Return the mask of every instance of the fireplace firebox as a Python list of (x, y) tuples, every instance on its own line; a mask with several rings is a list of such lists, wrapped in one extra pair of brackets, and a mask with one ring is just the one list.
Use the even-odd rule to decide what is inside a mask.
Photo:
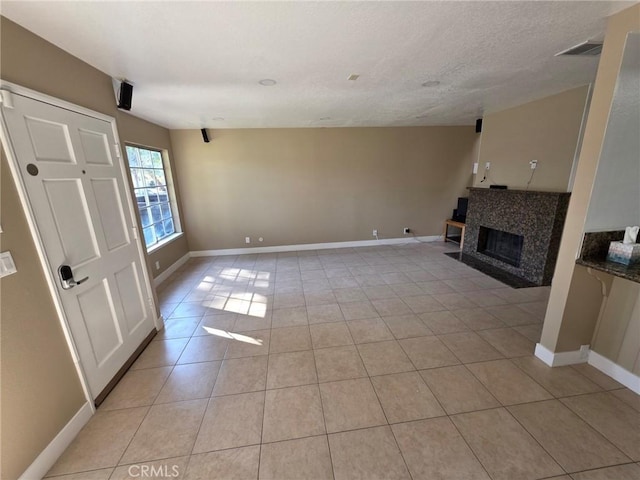
[(477, 251), (491, 257), (516, 267), (520, 267), (524, 237), (521, 235), (514, 234), (500, 230), (482, 226), (480, 226), (479, 231), (477, 247)]

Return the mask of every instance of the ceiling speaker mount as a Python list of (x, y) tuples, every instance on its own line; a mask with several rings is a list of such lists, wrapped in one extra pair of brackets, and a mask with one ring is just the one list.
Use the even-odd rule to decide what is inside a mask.
[(128, 111), (131, 110), (132, 102), (133, 89), (133, 85), (123, 80), (120, 84), (118, 99), (118, 108)]

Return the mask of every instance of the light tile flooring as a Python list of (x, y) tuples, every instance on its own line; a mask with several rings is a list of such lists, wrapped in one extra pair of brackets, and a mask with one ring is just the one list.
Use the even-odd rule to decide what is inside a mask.
[(443, 255), (448, 245), (414, 243), (409, 245), (193, 259), (160, 288), (159, 296), (166, 327), (147, 348), (48, 474), (67, 479), (180, 478), (192, 479), (505, 479), (640, 479), (640, 431), (640, 397), (587, 365), (550, 369), (532, 355), (546, 307), (549, 288), (512, 289)]

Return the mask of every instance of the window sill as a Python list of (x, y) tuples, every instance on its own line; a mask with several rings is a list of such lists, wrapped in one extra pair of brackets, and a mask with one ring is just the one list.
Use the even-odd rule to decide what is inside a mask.
[(148, 248), (147, 249), (147, 254), (151, 254), (165, 246), (180, 238), (184, 235), (182, 231), (171, 235), (165, 238), (159, 242)]

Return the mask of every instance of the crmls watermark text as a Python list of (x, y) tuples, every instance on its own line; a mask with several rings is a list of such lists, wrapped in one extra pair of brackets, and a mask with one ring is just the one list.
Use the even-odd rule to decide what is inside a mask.
[(131, 465), (128, 469), (128, 474), (134, 478), (174, 478), (179, 476), (179, 465)]

